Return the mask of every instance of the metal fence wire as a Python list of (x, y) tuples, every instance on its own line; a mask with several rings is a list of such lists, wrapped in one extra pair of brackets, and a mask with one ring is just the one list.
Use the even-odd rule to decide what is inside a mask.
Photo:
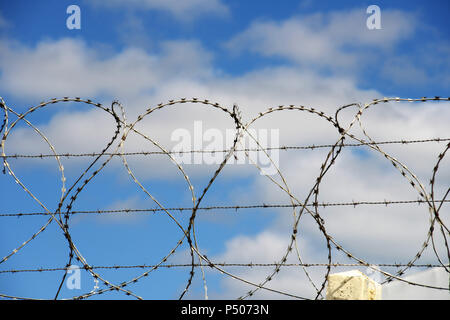
[[(449, 273), (450, 250), (448, 243), (449, 229), (442, 219), (441, 209), (448, 201), (449, 187), (438, 200), (435, 194), (436, 177), (450, 146), (450, 137), (427, 137), (415, 140), (399, 140), (375, 141), (368, 135), (361, 117), (365, 111), (379, 104), (391, 102), (450, 102), (450, 98), (435, 97), (409, 98), (389, 98), (375, 99), (365, 104), (353, 103), (338, 108), (332, 116), (313, 108), (299, 105), (282, 105), (268, 109), (244, 124), (238, 106), (227, 107), (215, 102), (193, 98), (175, 99), (149, 108), (133, 122), (126, 121), (125, 108), (117, 101), (113, 101), (110, 107), (86, 99), (65, 97), (42, 102), (21, 113), (16, 111), (0, 97), (0, 109), (4, 112), (0, 128), (3, 169), (2, 179), (12, 179), (43, 209), (32, 212), (26, 212), (21, 210), (0, 212), (0, 218), (5, 219), (13, 217), (25, 218), (37, 215), (48, 215), (48, 220), (34, 233), (0, 260), (1, 265), (18, 253), (47, 229), (51, 223), (58, 225), (67, 243), (67, 264), (63, 266), (54, 266), (23, 269), (1, 269), (0, 274), (4, 276), (17, 273), (66, 272), (74, 259), (101, 285), (86, 293), (73, 297), (73, 299), (84, 299), (114, 290), (139, 299), (143, 298), (132, 291), (132, 285), (150, 275), (159, 268), (187, 268), (185, 288), (178, 294), (181, 300), (192, 286), (195, 273), (200, 272), (206, 297), (207, 285), (205, 270), (209, 268), (217, 270), (225, 277), (229, 277), (251, 286), (251, 290), (241, 295), (238, 299), (247, 299), (260, 290), (266, 290), (288, 298), (306, 299), (304, 297), (270, 287), (269, 283), (276, 278), (282, 268), (301, 268), (315, 291), (315, 299), (323, 299), (328, 276), (333, 267), (365, 266), (382, 275), (385, 283), (396, 280), (413, 285), (438, 290), (450, 291), (450, 286), (440, 287), (408, 281), (401, 277), (410, 268), (443, 268)], [(327, 230), (321, 208), (333, 206), (389, 206), (418, 204), (429, 212), (429, 224), (427, 236), (412, 258), (407, 263), (388, 263), (376, 265), (398, 268), (394, 274), (373, 267), (373, 262), (363, 260), (340, 244)], [(82, 255), (71, 235), (70, 219), (73, 215), (108, 214), (112, 215), (117, 213), (140, 214), (166, 214), (179, 228), (182, 235), (175, 245), (158, 263), (149, 265), (112, 265), (94, 266)], [(228, 160), (238, 152), (243, 152), (248, 158), (251, 151), (263, 152), (270, 159), (269, 151), (275, 149), (285, 152), (296, 150), (327, 150), (323, 163), (317, 165), (320, 171), (304, 199), (298, 199), (289, 188), (281, 170), (277, 168), (278, 181), (268, 175), (268, 179), (289, 197), (288, 203), (262, 203), (235, 205), (202, 205), (208, 191), (221, 173)], [(199, 104), (222, 111), (233, 120), (236, 132), (232, 146), (228, 149), (208, 151), (204, 150), (177, 151), (177, 153), (196, 153), (219, 152), (224, 154), (224, 158), (202, 191), (196, 195), (193, 186), (181, 163), (177, 162), (172, 151), (167, 150), (155, 140), (137, 129), (137, 124), (157, 110), (186, 103)], [(267, 209), (271, 208), (291, 208), (294, 218), (289, 242), (285, 251), (280, 253), (280, 260), (276, 262), (260, 263), (245, 262), (235, 263), (212, 261), (199, 249), (195, 228), (195, 221), (200, 211), (222, 210), (244, 211), (254, 209)], [(324, 177), (334, 164), (344, 148), (366, 146), (383, 156), (399, 173), (417, 194), (417, 199), (384, 199), (377, 201), (327, 202), (319, 201), (320, 186)], [(52, 143), (27, 117), (38, 110), (54, 104), (66, 102), (85, 104), (103, 111), (115, 120), (115, 128), (109, 141), (102, 150), (92, 153), (57, 153)], [(248, 130), (255, 121), (269, 114), (288, 110), (309, 113), (335, 128), (336, 139), (334, 144), (280, 146), (275, 148), (265, 148), (256, 140), (257, 148), (243, 148), (240, 142), (245, 133), (250, 135)], [(113, 157), (120, 157), (126, 171), (131, 178), (156, 205), (152, 209), (126, 208), (114, 210), (72, 210), (79, 195), (94, 178), (101, 173)], [(127, 156), (150, 156), (155, 154), (162, 154), (175, 164), (187, 183), (192, 199), (192, 206), (166, 208), (142, 184), (127, 162)], [(62, 186), (56, 211), (50, 210), (17, 175), (10, 164), (11, 159), (30, 158), (36, 159), (55, 158), (61, 176)], [(438, 143), (444, 148), (430, 168), (431, 174), (428, 187), (404, 164), (381, 148), (385, 145)], [(299, 223), (302, 215), (310, 215), (314, 220), (325, 242), (327, 257), (327, 263), (310, 263), (304, 262), (298, 249)], [(24, 123), (36, 132), (49, 147), (51, 153), (29, 154), (7, 154), (6, 149), (8, 139), (19, 123)], [(62, 158), (86, 157), (90, 162), (73, 184), (67, 184)], [(119, 284), (110, 282), (99, 271), (103, 269), (143, 269), (141, 274)], [(157, 147), (158, 151), (125, 152), (124, 147), (130, 133), (137, 134)], [(255, 282), (231, 272), (229, 267), (250, 268), (272, 268), (263, 281)], [(166, 263), (169, 259), (183, 243), (189, 245), (190, 263)], [(346, 109), (354, 109), (355, 113), (351, 122), (344, 128), (339, 121), (339, 114)], [(419, 264), (419, 260), (427, 247), (431, 247), (436, 258), (434, 263)], [(323, 278), (320, 282), (314, 282), (308, 271), (315, 267), (326, 267)], [(439, 253), (434, 242), (436, 233), (441, 234), (445, 248), (445, 254)], [(354, 262), (342, 263), (334, 261), (334, 252), (341, 252)], [(0, 291), (0, 297), (8, 299), (32, 299), (28, 297), (15, 296)], [(350, 129), (359, 126), (364, 136), (363, 140), (350, 133)], [(177, 214), (189, 215), (189, 223), (183, 227)], [(54, 298), (59, 297), (67, 272), (63, 274)], [(298, 263), (287, 262), (291, 253), (297, 257)], [(256, 163), (252, 163), (259, 171), (263, 169)]]

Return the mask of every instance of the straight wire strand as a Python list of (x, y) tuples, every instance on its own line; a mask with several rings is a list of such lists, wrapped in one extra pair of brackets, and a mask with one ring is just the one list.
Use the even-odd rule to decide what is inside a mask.
[[(95, 157), (100, 156), (137, 156), (142, 155), (147, 156), (152, 155), (183, 154), (193, 154), (197, 153), (204, 154), (225, 153), (229, 153), (231, 149), (223, 149), (219, 150), (191, 150), (169, 151), (139, 151), (133, 152), (113, 153), (109, 152), (101, 153), (63, 153), (55, 155), (56, 154), (7, 154), (2, 157), (11, 159), (12, 158), (38, 159), (51, 158), (56, 156), (63, 158)], [(360, 147), (370, 145), (380, 145), (401, 144), (406, 145), (433, 142), (443, 142), (450, 141), (450, 138), (428, 138), (430, 139), (402, 140), (395, 140), (364, 143), (352, 143), (342, 144), (342, 147)], [(234, 152), (250, 152), (269, 151), (280, 150), (284, 151), (293, 150), (313, 150), (333, 147), (333, 144), (320, 144), (318, 145), (294, 146), (266, 147), (267, 148), (242, 148), (234, 150)]]
[[(286, 263), (281, 267), (325, 267), (329, 266), (334, 267), (357, 267), (375, 265), (378, 267), (393, 267), (398, 268), (408, 266), (408, 264), (395, 263), (393, 264), (379, 263), (381, 264), (373, 263), (368, 264), (346, 263), (334, 263), (330, 264), (322, 263)], [(111, 269), (115, 270), (124, 269), (135, 269), (164, 268), (183, 268), (192, 267), (191, 263), (181, 263), (177, 264), (145, 265), (147, 264), (137, 265), (120, 265), (98, 266), (91, 266), (92, 269)], [(57, 271), (67, 271), (72, 269), (69, 267), (50, 267), (48, 268), (24, 269), (18, 269), (0, 270), (0, 274), (11, 273), (54, 272)], [(242, 267), (247, 268), (270, 267), (278, 266), (276, 263), (236, 263), (214, 262), (213, 265), (224, 267)], [(449, 265), (445, 266), (433, 264), (416, 264), (409, 267), (418, 268), (442, 268), (449, 267)], [(194, 264), (194, 267), (199, 267), (204, 265)]]
[[(105, 214), (128, 213), (152, 213), (170, 211), (176, 212), (191, 211), (195, 208), (189, 207), (170, 207), (166, 208), (148, 208), (144, 209), (132, 208), (115, 209), (107, 210), (75, 210), (68, 213), (69, 215), (88, 214)], [(324, 202), (320, 203), (309, 203), (305, 206), (312, 207), (316, 207), (316, 206), (324, 208), (326, 207), (345, 206), (355, 207), (363, 205), (380, 205), (385, 206), (401, 204), (416, 204), (420, 205), (426, 203), (426, 201), (419, 199), (417, 200), (402, 200), (390, 201), (386, 200), (380, 201), (357, 201), (337, 203), (328, 203)], [(260, 209), (283, 208), (296, 208), (301, 207), (304, 205), (296, 204), (252, 204), (246, 205), (213, 206), (198, 207), (197, 211), (229, 210), (233, 210), (235, 211), (249, 209)], [(5, 212), (0, 213), (0, 217), (20, 217), (46, 215), (50, 214), (47, 212), (20, 212), (12, 213)], [(434, 200), (438, 203), (446, 203), (450, 202), (450, 199), (445, 199), (441, 200)]]

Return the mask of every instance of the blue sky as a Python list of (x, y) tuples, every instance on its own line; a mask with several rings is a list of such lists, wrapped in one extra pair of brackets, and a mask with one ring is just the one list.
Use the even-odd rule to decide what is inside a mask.
[[(246, 121), (270, 107), (291, 104), (313, 107), (332, 116), (340, 105), (386, 97), (419, 98), (423, 96), (448, 96), (450, 85), (449, 1), (261, 1), (187, 0), (182, 2), (153, 0), (113, 1), (55, 1), (17, 1), (0, 3), (0, 95), (9, 107), (19, 112), (55, 97), (83, 97), (109, 106), (116, 98), (123, 104), (129, 121), (133, 121), (148, 108), (161, 102), (184, 97), (210, 99), (230, 108), (236, 102)], [(77, 247), (91, 265), (154, 265), (175, 246), (183, 234), (168, 217), (160, 214), (80, 215), (70, 218), (71, 231)], [(322, 210), (332, 234), (354, 253), (373, 263), (407, 262), (414, 256), (426, 236), (427, 208), (413, 205), (393, 208), (329, 208)], [(199, 213), (196, 225), (201, 250), (215, 261), (272, 263), (279, 260), (289, 241), (292, 222), (292, 211), (281, 209), (253, 209), (249, 210), (214, 210)], [(415, 200), (418, 196), (384, 158), (367, 148), (348, 148), (323, 188), (320, 201), (331, 202), (361, 200)], [(101, 150), (114, 131), (114, 119), (102, 111), (76, 103), (59, 103), (37, 111), (27, 118), (44, 132), (58, 152), (84, 153)], [(448, 138), (449, 104), (444, 101), (412, 104), (390, 103), (383, 107), (371, 108), (363, 118), (374, 140)], [(78, 197), (73, 210), (137, 208), (155, 208), (154, 204), (131, 179), (119, 158), (115, 157)], [(250, 165), (226, 167), (205, 197), (203, 206), (266, 203), (285, 203), (288, 199)], [(192, 204), (187, 183), (165, 156), (138, 156), (126, 158), (133, 170), (152, 195), (167, 207), (188, 207)], [(160, 110), (147, 117), (138, 128), (169, 149), (174, 145), (170, 134), (177, 128), (192, 130), (194, 121), (202, 120), (207, 128), (233, 128), (233, 121), (220, 113), (189, 105), (189, 109)], [(0, 270), (64, 267), (68, 257), (67, 243), (58, 225), (54, 221), (39, 236), (1, 265)], [(302, 117), (283, 113), (257, 122), (256, 128), (280, 130), (280, 145), (305, 145), (337, 142), (336, 130), (309, 115)], [(61, 188), (60, 175), (55, 159), (8, 159), (12, 171), (52, 210), (56, 210)], [(280, 154), (280, 166), (296, 195), (303, 200), (311, 186), (327, 151), (296, 150)], [(0, 294), (33, 298), (53, 298), (64, 271), (0, 275)], [(186, 286), (189, 268), (160, 268), (129, 288), (145, 299), (176, 299)], [(426, 145), (386, 146), (385, 150), (403, 161), (426, 186), (438, 155), (446, 145), (435, 143)], [(0, 256), (6, 256), (41, 227), (48, 219), (47, 215), (26, 217), (0, 217)], [(1, 213), (41, 211), (39, 207), (7, 173), (0, 176)], [(20, 121), (6, 141), (6, 154), (38, 154), (51, 152), (39, 136)], [(249, 290), (249, 286), (209, 269), (207, 275), (209, 298), (235, 298)], [(313, 220), (304, 220), (300, 248), (309, 263), (326, 261), (324, 243)], [(273, 283), (273, 288), (307, 297), (314, 297), (302, 270), (286, 268)], [(206, 165), (185, 165), (197, 197), (216, 168)], [(81, 174), (91, 158), (62, 159), (68, 186)], [(118, 284), (145, 271), (140, 269), (99, 270), (111, 282)], [(257, 283), (266, 277), (271, 268), (250, 269), (229, 267), (228, 271)], [(91, 291), (94, 283), (88, 272), (82, 272), (82, 289), (70, 290), (64, 286), (59, 298), (69, 298)], [(68, 30), (66, 7), (75, 3), (81, 8), (81, 30)], [(381, 30), (368, 30), (366, 8), (374, 3), (381, 8)], [(132, 135), (125, 145), (127, 151), (154, 150), (149, 142)], [(198, 269), (187, 298), (204, 298), (201, 273)], [(167, 262), (172, 263), (189, 263), (188, 247), (185, 242)], [(441, 193), (448, 188), (449, 165), (443, 162), (436, 188)], [(109, 292), (92, 298), (129, 298), (121, 293)], [(320, 284), (324, 270), (317, 267), (310, 275)], [(436, 263), (436, 256), (427, 249), (422, 262)], [(188, 224), (188, 213), (173, 212), (182, 223)], [(261, 290), (256, 297), (285, 298)], [(436, 236), (439, 253), (445, 252), (442, 239)], [(350, 262), (337, 254), (334, 262)], [(437, 290), (440, 298), (448, 298), (448, 293)], [(354, 115), (343, 115), (343, 124)], [(288, 261), (299, 262), (292, 254)]]

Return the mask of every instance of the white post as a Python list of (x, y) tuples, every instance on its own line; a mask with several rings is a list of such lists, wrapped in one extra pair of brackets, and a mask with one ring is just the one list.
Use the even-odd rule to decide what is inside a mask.
[(327, 300), (381, 300), (381, 285), (374, 281), (358, 270), (351, 270), (351, 271), (332, 274), (328, 275), (328, 281), (326, 297)]

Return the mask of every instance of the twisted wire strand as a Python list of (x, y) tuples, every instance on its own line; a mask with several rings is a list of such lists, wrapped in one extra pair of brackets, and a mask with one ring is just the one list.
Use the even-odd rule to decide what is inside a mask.
[[(133, 208), (113, 209), (105, 210), (74, 210), (69, 212), (68, 215), (87, 214), (105, 214), (136, 213), (138, 214), (151, 213), (155, 214), (164, 210), (176, 212), (192, 211), (193, 207), (169, 207), (164, 209), (160, 208), (147, 208), (143, 209)], [(305, 206), (311, 207), (316, 206), (324, 208), (326, 207), (345, 206), (355, 207), (363, 205), (376, 205), (387, 206), (399, 204), (416, 204), (420, 205), (427, 202), (424, 200), (419, 199), (415, 200), (401, 200), (365, 201), (358, 201), (335, 203), (328, 203), (324, 202), (318, 203), (309, 203)], [(246, 204), (222, 206), (206, 206), (197, 208), (198, 211), (232, 210), (235, 211), (249, 209), (262, 209), (285, 208), (300, 207), (303, 205), (297, 204), (267, 204)], [(49, 214), (46, 212), (1, 212), (0, 217), (20, 217), (45, 215)], [(450, 199), (434, 200), (438, 203), (446, 203), (450, 202)]]
[[(100, 153), (59, 153), (57, 157), (64, 158), (95, 157), (100, 155), (107, 156), (135, 156), (142, 155), (146, 156), (153, 155), (178, 154), (193, 154), (198, 153), (205, 154), (224, 153), (228, 153), (231, 149), (223, 149), (219, 150), (201, 150), (157, 151), (143, 151), (114, 153), (110, 152)], [(346, 143), (342, 144), (342, 147), (358, 147), (365, 146), (369, 144), (379, 145), (394, 144), (403, 144), (401, 145), (435, 142), (441, 142), (450, 141), (450, 138), (438, 138), (420, 139), (411, 140), (407, 139), (371, 142), (363, 143)], [(293, 150), (314, 150), (332, 147), (334, 145), (328, 144), (322, 144), (316, 145), (297, 146), (288, 146), (256, 148), (239, 148), (234, 151), (237, 152), (244, 152), (267, 151), (280, 150), (284, 151)], [(32, 159), (39, 158), (43, 159), (56, 157), (54, 154), (6, 154), (4, 158), (19, 158)]]
[[(91, 266), (92, 269), (112, 269), (116, 270), (123, 269), (136, 269), (159, 268), (182, 268), (191, 267), (192, 263), (180, 263), (174, 264), (149, 265), (145, 264), (135, 265), (115, 265)], [(16, 269), (0, 270), (0, 274), (9, 273), (47, 272), (62, 271), (70, 270), (70, 267), (40, 267), (42, 268), (26, 269)], [(213, 264), (217, 266), (230, 267), (246, 267), (244, 268), (271, 267), (278, 265), (275, 263), (237, 263), (215, 262)], [(336, 263), (331, 263), (331, 267), (357, 267), (373, 265), (380, 267), (394, 267), (399, 268), (404, 266), (408, 266), (408, 264), (396, 263), (391, 264), (385, 263), (357, 264), (359, 263)], [(326, 267), (330, 264), (324, 263), (287, 263), (281, 266), (284, 267), (297, 267), (301, 266), (309, 268), (316, 267)], [(443, 266), (439, 264), (415, 264), (410, 267), (421, 268), (447, 268), (448, 266)], [(194, 264), (194, 267), (205, 266), (202, 264)]]

